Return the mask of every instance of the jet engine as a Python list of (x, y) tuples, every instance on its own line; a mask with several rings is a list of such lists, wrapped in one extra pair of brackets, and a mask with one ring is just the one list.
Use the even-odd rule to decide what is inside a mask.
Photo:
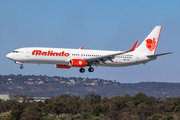
[(85, 67), (87, 63), (86, 62), (85, 60), (81, 59), (71, 59), (70, 62), (70, 66), (73, 67)]

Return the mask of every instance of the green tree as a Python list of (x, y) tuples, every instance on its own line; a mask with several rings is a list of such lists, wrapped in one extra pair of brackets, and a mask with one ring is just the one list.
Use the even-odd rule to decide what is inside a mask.
[(11, 114), (11, 111), (6, 111), (8, 112), (2, 113), (0, 115), (0, 120), (12, 120), (12, 118), (10, 114)]
[(85, 112), (81, 113), (82, 117), (85, 119), (91, 118), (89, 117), (91, 116), (87, 113), (83, 113)]
[(130, 95), (126, 94), (123, 96), (125, 99), (130, 99), (131, 98)]
[(57, 114), (50, 114), (46, 115), (43, 119), (44, 120), (54, 120), (57, 116)]
[(121, 110), (126, 106), (126, 99), (123, 98), (125, 97), (116, 96), (112, 98), (112, 101), (115, 106), (116, 106), (116, 110), (120, 111)]
[(101, 99), (101, 96), (99, 95), (95, 95), (95, 93), (91, 94), (85, 95), (84, 99), (91, 105), (97, 104), (100, 103)]
[(98, 105), (93, 109), (93, 113), (91, 113), (95, 116), (99, 116), (101, 114), (105, 114), (104, 108), (100, 105)]
[(21, 116), (21, 114), (22, 114), (24, 110), (22, 105), (20, 104), (22, 103), (17, 103), (15, 101), (11, 108), (11, 112), (12, 110), (11, 114), (12, 118), (16, 120), (20, 120)]
[(101, 120), (101, 118), (97, 116), (92, 116), (92, 120)]
[(29, 109), (22, 113), (22, 115), (21, 115), (24, 120), (41, 120), (42, 118), (42, 111), (39, 107), (35, 106), (31, 107)]
[(134, 101), (134, 104), (137, 105), (141, 103), (145, 102), (145, 99), (148, 98), (146, 94), (140, 92), (133, 97)]
[(149, 117), (148, 118), (147, 120), (159, 120), (164, 116), (160, 114), (155, 114)]
[(174, 108), (174, 112), (179, 112), (180, 110), (180, 105), (179, 105)]
[(164, 116), (159, 120), (174, 120), (174, 117), (170, 116)]
[(176, 106), (180, 105), (180, 98), (176, 98), (178, 97), (174, 98), (173, 102), (175, 106)]
[(116, 110), (112, 110), (108, 112), (107, 112), (106, 116), (107, 115), (106, 117), (111, 120), (121, 120), (121, 112)]
[(74, 119), (75, 120), (83, 120), (83, 116), (79, 113), (77, 114), (73, 117)]
[(65, 113), (61, 114), (54, 119), (56, 120), (71, 120), (71, 116), (68, 114), (63, 114)]
[(174, 120), (174, 117), (170, 116), (167, 116), (159, 114), (155, 114), (149, 117), (148, 118), (147, 120)]
[(145, 99), (145, 103), (150, 106), (156, 105), (157, 101), (156, 98), (152, 97), (149, 97)]
[(11, 116), (9, 114), (7, 115), (5, 120), (12, 120)]

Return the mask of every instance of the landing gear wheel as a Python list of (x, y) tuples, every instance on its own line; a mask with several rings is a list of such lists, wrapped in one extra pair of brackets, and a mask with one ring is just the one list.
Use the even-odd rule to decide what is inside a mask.
[(85, 70), (84, 68), (80, 68), (79, 72), (80, 71), (82, 74), (83, 72), (84, 74)]
[(94, 68), (93, 67), (89, 67), (88, 71), (91, 72), (95, 71), (94, 70)]
[(23, 69), (25, 67), (21, 66), (20, 65), (20, 69)]

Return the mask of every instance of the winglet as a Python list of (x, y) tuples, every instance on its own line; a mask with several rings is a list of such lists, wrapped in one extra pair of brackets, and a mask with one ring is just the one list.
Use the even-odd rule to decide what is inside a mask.
[(131, 51), (134, 51), (137, 45), (138, 41), (139, 40), (137, 40), (133, 47), (132, 47), (130, 51), (129, 49), (129, 53)]
[(82, 50), (84, 48), (82, 47), (78, 49)]

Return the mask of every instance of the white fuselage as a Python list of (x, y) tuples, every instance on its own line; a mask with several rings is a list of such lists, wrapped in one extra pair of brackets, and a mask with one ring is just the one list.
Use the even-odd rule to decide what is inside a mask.
[[(8, 58), (18, 63), (28, 63), (47, 64), (53, 64), (57, 65), (60, 64), (65, 65), (69, 65), (69, 61), (72, 59), (85, 59), (90, 58), (103, 56), (120, 52), (121, 51), (111, 51), (97, 50), (93, 50), (75, 49), (55, 48), (36, 47), (35, 47), (29, 47), (25, 48), (22, 48), (14, 50), (13, 52), (8, 54), (7, 57)], [(113, 61), (105, 61), (105, 63), (99, 64), (97, 65), (100, 66), (119, 67), (134, 65), (143, 63), (143, 64), (149, 61), (153, 60), (154, 59), (150, 59), (144, 54), (140, 54), (135, 51), (134, 51), (121, 55), (116, 55), (114, 59), (111, 60)], [(42, 52), (36, 53), (39, 50)], [(36, 51), (34, 54), (33, 51)]]

